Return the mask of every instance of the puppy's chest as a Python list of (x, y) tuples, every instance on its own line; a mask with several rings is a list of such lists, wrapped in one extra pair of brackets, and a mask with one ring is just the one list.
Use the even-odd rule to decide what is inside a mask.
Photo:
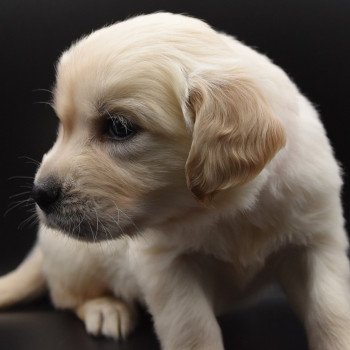
[(218, 222), (206, 232), (206, 238), (203, 242), (202, 250), (207, 254), (213, 256), (219, 260), (228, 263), (231, 267), (231, 271), (235, 272), (238, 279), (246, 280), (250, 280), (261, 270), (265, 267), (270, 256), (286, 244), (284, 237), (280, 232), (281, 228), (271, 227), (260, 227), (246, 218), (238, 218), (230, 222), (223, 220)]

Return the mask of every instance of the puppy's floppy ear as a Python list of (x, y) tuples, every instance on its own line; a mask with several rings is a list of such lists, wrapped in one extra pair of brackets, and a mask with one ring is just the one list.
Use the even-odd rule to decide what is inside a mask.
[(206, 69), (189, 77), (189, 92), (184, 114), (187, 119), (192, 118), (194, 122), (192, 143), (185, 169), (188, 187), (199, 200), (207, 201), (217, 192), (239, 184), (243, 184), (257, 176), (278, 150), (284, 146), (286, 141), (283, 127), (280, 122), (273, 114), (271, 109), (251, 78), (240, 72), (230, 70), (220, 71)]

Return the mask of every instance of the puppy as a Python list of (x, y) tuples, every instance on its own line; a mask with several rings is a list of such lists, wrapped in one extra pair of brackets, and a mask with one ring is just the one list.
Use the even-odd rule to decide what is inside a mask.
[(56, 144), (45, 156), (35, 178), (33, 192), (41, 222), (38, 242), (33, 252), (18, 269), (0, 281), (0, 304), (7, 305), (37, 295), (47, 283), (55, 306), (72, 309), (84, 320), (88, 331), (118, 337), (127, 335), (136, 323), (135, 301), (143, 301), (153, 316), (155, 328), (164, 350), (204, 349), (220, 350), (224, 348), (221, 333), (215, 316), (230, 310), (241, 301), (275, 281), (283, 288), (291, 304), (305, 325), (310, 350), (350, 350), (350, 302), (348, 246), (340, 200), (341, 180), (340, 171), (323, 127), (314, 108), (282, 70), (267, 58), (229, 36), (216, 31), (202, 21), (180, 15), (158, 13), (133, 18), (99, 30), (80, 40), (62, 55), (58, 64), (54, 101), (54, 107), (60, 123)]

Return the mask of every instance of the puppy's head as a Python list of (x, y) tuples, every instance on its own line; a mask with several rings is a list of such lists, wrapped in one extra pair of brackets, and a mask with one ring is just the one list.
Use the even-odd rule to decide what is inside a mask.
[(115, 238), (123, 234), (132, 234), (143, 228), (173, 220), (179, 220), (194, 211), (203, 210), (203, 202), (214, 200), (216, 193), (241, 186), (257, 176), (264, 167), (284, 144), (283, 129), (249, 74), (231, 59), (231, 51), (220, 35), (201, 21), (179, 15), (155, 14), (134, 18), (97, 31), (77, 43), (62, 55), (58, 65), (54, 104), (60, 123), (57, 139), (52, 149), (45, 155), (35, 180), (33, 195), (39, 206), (39, 215), (44, 223), (78, 238), (88, 240), (99, 240)]

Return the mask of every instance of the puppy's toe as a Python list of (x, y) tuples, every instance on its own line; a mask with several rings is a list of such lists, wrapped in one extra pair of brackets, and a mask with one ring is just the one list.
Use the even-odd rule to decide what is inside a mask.
[(90, 334), (96, 336), (100, 335), (101, 331), (102, 321), (102, 316), (101, 312), (97, 309), (90, 306), (88, 306), (86, 312), (85, 317), (83, 321), (85, 322), (86, 331)]
[(94, 299), (87, 302), (77, 309), (77, 314), (84, 322), (88, 333), (97, 336), (101, 335), (115, 339), (126, 338), (129, 333), (134, 329), (136, 322), (136, 312), (133, 306), (127, 304), (117, 299), (109, 297), (102, 298)]

